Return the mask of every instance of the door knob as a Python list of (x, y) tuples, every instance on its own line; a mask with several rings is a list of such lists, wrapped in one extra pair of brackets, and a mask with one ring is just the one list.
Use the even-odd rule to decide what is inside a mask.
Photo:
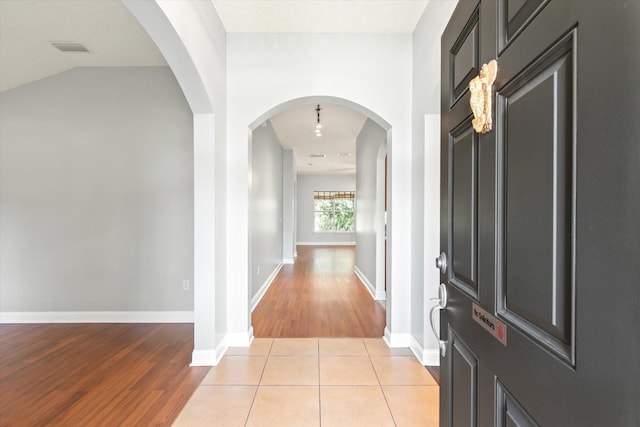
[(447, 269), (447, 258), (446, 253), (442, 252), (441, 252), (439, 256), (435, 259), (435, 266), (439, 269), (440, 269), (441, 274), (445, 274)]
[(431, 299), (439, 302), (431, 308), (429, 316), (431, 325), (432, 331), (436, 338), (438, 339), (440, 352), (443, 358), (446, 354), (446, 342), (440, 338), (440, 332), (436, 329), (434, 321), (434, 314), (438, 313), (442, 310), (446, 309), (448, 298), (447, 290), (445, 285), (441, 283), (438, 289), (438, 298), (433, 298)]

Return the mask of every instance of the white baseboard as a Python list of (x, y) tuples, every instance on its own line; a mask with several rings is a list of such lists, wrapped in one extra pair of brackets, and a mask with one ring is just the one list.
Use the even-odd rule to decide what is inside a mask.
[(289, 258), (287, 259), (283, 259), (283, 264), (294, 264), (294, 262), (295, 262), (293, 258)]
[(249, 347), (253, 339), (253, 329), (252, 327), (245, 333), (227, 333), (215, 349), (203, 350), (193, 350), (192, 355), (192, 361), (190, 366), (217, 366), (229, 347)]
[(226, 352), (228, 348), (227, 342), (226, 335), (216, 347), (215, 349), (201, 350), (193, 350), (192, 355), (192, 361), (190, 366), (217, 366), (220, 361)]
[(0, 324), (17, 323), (194, 323), (194, 311), (80, 311), (68, 312), (56, 311), (54, 312), (0, 312)]
[(410, 347), (411, 339), (411, 334), (407, 333), (391, 333), (387, 327), (385, 327), (383, 339), (387, 344), (390, 348), (405, 348)]
[(251, 300), (251, 307), (250, 311), (252, 312), (258, 304), (266, 292), (281, 269), (283, 265), (282, 263), (279, 263), (272, 272), (267, 278), (261, 286), (257, 293)]
[(220, 353), (217, 349), (213, 350), (193, 350), (192, 355), (192, 361), (189, 366), (216, 366), (222, 358), (224, 351)]
[(249, 347), (253, 339), (253, 328), (251, 327), (248, 332), (242, 333), (227, 333), (225, 336), (225, 342), (228, 347)]
[(354, 272), (356, 275), (365, 286), (366, 288), (374, 299), (376, 299), (375, 290), (374, 286), (371, 283), (366, 276), (357, 266), (354, 267)]
[(410, 343), (409, 347), (419, 361), (423, 366), (440, 366), (440, 354), (438, 349), (425, 349), (417, 340), (414, 336), (410, 336)]
[(380, 290), (374, 289), (373, 285), (359, 268), (355, 265), (354, 271), (356, 275), (363, 283), (375, 301), (376, 300), (382, 300), (380, 301), (386, 300), (386, 293), (384, 290)]
[(355, 246), (355, 242), (298, 242), (295, 244), (305, 246), (303, 245), (320, 246)]

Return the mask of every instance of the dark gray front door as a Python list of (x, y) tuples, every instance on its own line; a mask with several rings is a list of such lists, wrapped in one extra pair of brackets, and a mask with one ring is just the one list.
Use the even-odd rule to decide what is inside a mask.
[[(445, 356), (441, 358), (441, 425), (446, 426), (640, 426), (640, 25), (640, 0), (460, 0), (442, 38), (441, 207), (441, 250), (447, 254), (447, 271), (440, 275), (450, 297), (441, 317), (441, 336), (447, 340)], [(480, 135), (473, 130), (468, 83), (490, 59), (498, 59), (498, 72), (493, 93), (494, 130)]]

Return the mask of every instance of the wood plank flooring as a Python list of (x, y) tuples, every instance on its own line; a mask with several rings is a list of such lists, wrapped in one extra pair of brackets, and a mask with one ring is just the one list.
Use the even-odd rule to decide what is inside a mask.
[(97, 426), (170, 426), (209, 370), (208, 367), (189, 367), (193, 345), (193, 324), (50, 324), (46, 325), (22, 324), (18, 325), (0, 325), (0, 426)]
[(355, 251), (354, 246), (298, 246), (298, 256), (295, 264), (284, 266), (252, 314), (252, 322), (255, 337), (281, 338), (286, 337), (347, 337), (370, 338), (383, 336), (386, 319), (385, 309), (375, 301), (354, 273)]
[[(189, 367), (193, 345), (193, 324), (16, 324), (0, 326), (0, 426), (86, 426), (90, 425), (119, 426), (170, 426), (210, 369), (206, 367)], [(353, 272), (355, 251), (353, 247), (305, 247), (299, 247), (297, 264), (284, 267), (253, 314), (254, 336), (259, 337), (382, 337), (385, 325), (385, 310), (371, 296)]]

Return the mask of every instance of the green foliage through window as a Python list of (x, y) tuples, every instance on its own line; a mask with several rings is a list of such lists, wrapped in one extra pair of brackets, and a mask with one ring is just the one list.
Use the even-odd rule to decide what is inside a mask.
[(354, 213), (355, 191), (314, 191), (314, 214), (315, 218), (314, 225), (314, 231), (318, 232), (331, 231), (340, 231), (351, 232), (354, 228)]

